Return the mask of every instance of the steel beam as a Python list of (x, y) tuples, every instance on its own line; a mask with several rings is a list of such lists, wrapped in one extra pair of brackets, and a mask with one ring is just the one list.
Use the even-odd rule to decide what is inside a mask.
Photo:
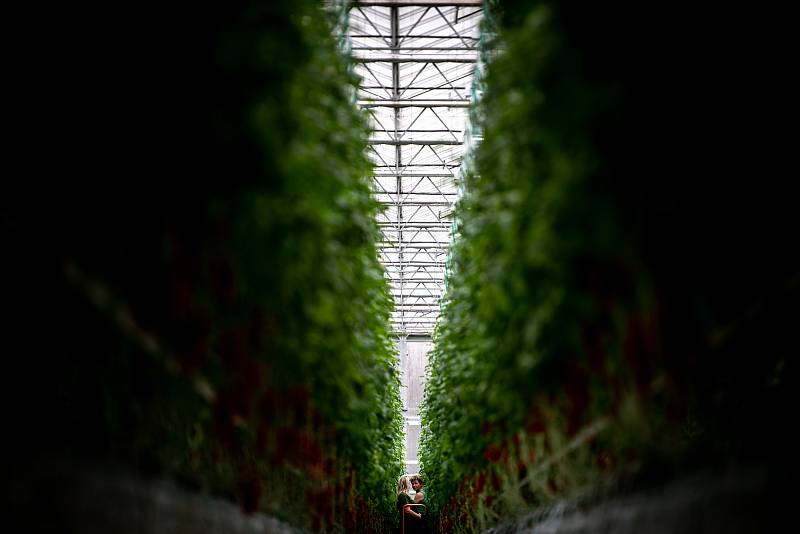
[[(403, 47), (402, 51), (424, 51), (428, 50), (443, 51), (448, 51), (452, 52), (459, 51), (472, 51), (477, 49), (474, 47), (468, 47), (463, 47)], [(351, 49), (354, 51), (360, 51), (364, 50), (373, 51), (381, 51), (390, 52), (394, 49), (383, 46), (378, 46), (374, 47), (370, 46), (356, 46)]]
[[(452, 88), (443, 84), (442, 86), (428, 87), (412, 87), (414, 86), (403, 87), (399, 88), (403, 91), (410, 90), (412, 91), (417, 90), (424, 90), (428, 91), (437, 90), (448, 90)], [(386, 90), (390, 90), (393, 88), (390, 86), (372, 86), (362, 85), (358, 87), (361, 89), (373, 89)], [(465, 90), (468, 89), (464, 86), (454, 86), (453, 89), (460, 89)], [(377, 131), (382, 131), (380, 130), (374, 130)]]
[(398, 174), (390, 173), (378, 173), (372, 175), (375, 177), (433, 177), (446, 177), (455, 178), (455, 175), (451, 173), (402, 173)]
[(412, 6), (435, 7), (449, 7), (453, 6), (464, 7), (482, 7), (483, 3), (482, 0), (357, 0), (350, 3), (351, 7), (405, 7)]
[(454, 140), (382, 140), (369, 140), (368, 145), (388, 145), (395, 146), (418, 145), (463, 145), (463, 142)]
[[(479, 41), (480, 38), (468, 36), (446, 35), (442, 34), (434, 35), (435, 34), (427, 35), (413, 35), (409, 34), (404, 36), (404, 38), (411, 39), (433, 39), (437, 40), (450, 39), (461, 39)], [(385, 38), (387, 35), (379, 34), (354, 34), (349, 36), (354, 39), (359, 38)]]
[(438, 108), (444, 107), (449, 108), (469, 108), (471, 105), (470, 100), (392, 100), (388, 99), (382, 100), (362, 100), (358, 101), (358, 105), (363, 108), (387, 107), (394, 108), (415, 107)]
[(439, 223), (428, 223), (420, 222), (416, 223), (412, 222), (396, 224), (398, 223), (385, 223), (379, 222), (377, 223), (378, 227), (390, 232), (399, 230), (416, 229), (423, 229), (429, 231), (435, 231), (437, 232), (447, 230), (449, 231), (451, 227), (451, 221)]
[(425, 56), (411, 55), (390, 54), (379, 56), (352, 56), (353, 60), (358, 63), (477, 63), (477, 57), (464, 55), (449, 55), (445, 54)]
[[(439, 286), (443, 284), (443, 278), (437, 279), (425, 279), (405, 278), (405, 282), (413, 283), (411, 282), (418, 283), (435, 284)], [(388, 279), (392, 284), (398, 281), (393, 279)]]
[(388, 202), (378, 201), (383, 205), (387, 207), (402, 206), (406, 206), (410, 207), (414, 206), (445, 207), (452, 207), (454, 203), (450, 202), (418, 202), (406, 201)]

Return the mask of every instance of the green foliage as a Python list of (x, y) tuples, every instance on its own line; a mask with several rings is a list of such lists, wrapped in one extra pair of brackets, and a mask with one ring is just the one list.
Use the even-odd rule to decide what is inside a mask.
[[(378, 206), (369, 189), (370, 163), (364, 154), (368, 125), (352, 103), (354, 81), (347, 61), (337, 48), (330, 17), (316, 1), (256, 1), (153, 13), (133, 10), (96, 55), (80, 56), (88, 68), (107, 65), (107, 79), (126, 79), (86, 109), (85, 122), (105, 125), (110, 134), (93, 137), (96, 160), (71, 184), (55, 184), (35, 223), (21, 233), (18, 241), (41, 239), (35, 260), (64, 270), (14, 274), (40, 278), (61, 321), (40, 326), (57, 331), (58, 348), (20, 365), (26, 393), (34, 402), (20, 419), (35, 419), (63, 438), (49, 443), (42, 428), (25, 437), (45, 453), (117, 461), (173, 476), (190, 485), (237, 498), (246, 511), (261, 510), (313, 531), (382, 531), (395, 515), (393, 482), (402, 471), (402, 416), (389, 316), (393, 304), (376, 251)], [(133, 56), (127, 40), (145, 34)], [(18, 291), (11, 300), (23, 307), (27, 297)], [(114, 185), (89, 184), (101, 176)], [(17, 223), (23, 220), (21, 212), (10, 216)], [(112, 119), (102, 105), (117, 111)]]
[[(785, 330), (765, 353), (752, 340), (766, 333), (769, 319), (786, 326), (799, 264), (783, 245), (789, 242), (785, 199), (768, 187), (727, 191), (725, 207), (714, 204), (722, 183), (688, 163), (695, 139), (678, 127), (682, 119), (688, 122), (697, 108), (662, 79), (678, 57), (689, 72), (692, 55), (659, 42), (678, 15), (641, 13), (641, 25), (627, 25), (623, 5), (567, 6), (558, 3), (517, 1), (492, 4), (499, 37), (484, 82), (487, 88), (476, 116), (485, 135), (457, 211), (460, 236), (454, 246), (443, 313), (435, 334), (424, 401), (421, 462), (441, 531), (477, 531), (520, 509), (567, 496), (612, 474), (654, 479), (681, 470), (755, 457), (768, 458), (766, 443), (736, 429), (735, 418), (760, 413), (760, 436), (775, 436), (789, 416), (784, 402), (797, 375), (785, 372), (785, 348), (798, 346)], [(708, 340), (735, 316), (740, 346), (729, 338), (718, 346)], [(741, 223), (734, 213), (753, 207), (753, 195), (773, 209), (758, 211), (758, 222)], [(757, 267), (741, 263), (741, 242), (766, 260)], [(765, 386), (769, 368), (781, 367), (781, 383)], [(754, 300), (771, 304), (749, 317)], [(685, 142), (677, 154), (672, 135)], [(720, 230), (728, 224), (736, 239)], [(767, 244), (753, 235), (770, 236)]]

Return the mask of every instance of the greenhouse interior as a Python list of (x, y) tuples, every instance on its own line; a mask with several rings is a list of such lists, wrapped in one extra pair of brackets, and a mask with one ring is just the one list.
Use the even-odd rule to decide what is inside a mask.
[(789, 502), (797, 461), (792, 434), (800, 390), (800, 204), (795, 191), (797, 98), (791, 15), (756, 5), (535, 0), (241, 0), (233, 2), (36, 7), (13, 13), (9, 124), (14, 142), (3, 198), (4, 411), (4, 499), (11, 513), (10, 531), (92, 534), (313, 533), (743, 534), (792, 531)]

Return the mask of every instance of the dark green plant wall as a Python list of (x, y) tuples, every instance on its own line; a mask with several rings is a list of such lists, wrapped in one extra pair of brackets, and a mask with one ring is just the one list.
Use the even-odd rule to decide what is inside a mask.
[(487, 31), (497, 34), (485, 80), (486, 91), (474, 117), (485, 134), (458, 208), (459, 234), (451, 261), (443, 314), (435, 334), (424, 401), (421, 461), (439, 532), (478, 531), (525, 508), (541, 506), (612, 479), (639, 484), (656, 483), (681, 472), (740, 464), (777, 468), (794, 460), (778, 437), (789, 421), (796, 394), (796, 302), (800, 281), (789, 187), (769, 157), (783, 158), (785, 142), (746, 115), (753, 104), (775, 108), (762, 88), (772, 81), (740, 52), (772, 46), (736, 38), (729, 22), (742, 20), (738, 13), (651, 8), (614, 2), (603, 4), (517, 1), (488, 3)]
[(352, 101), (354, 79), (336, 44), (332, 17), (314, 0), (232, 2), (214, 6), (134, 6), (125, 14), (111, 7), (97, 26), (73, 12), (74, 39), (63, 40), (66, 83), (51, 96), (59, 110), (51, 119), (58, 142), (42, 152), (58, 173), (15, 186), (4, 226), (14, 254), (3, 267), (3, 282), (15, 324), (9, 354), (15, 383), (6, 391), (16, 407), (11, 420), (19, 430), (8, 442), (17, 456), (34, 459), (47, 455), (74, 460), (110, 461), (173, 477), (192, 487), (237, 499), (247, 512), (262, 511), (312, 531), (383, 531), (394, 517), (394, 482), (402, 470), (402, 421), (396, 358), (388, 321), (392, 302), (376, 250), (378, 208), (369, 191), (370, 162), (364, 157), (368, 127)]

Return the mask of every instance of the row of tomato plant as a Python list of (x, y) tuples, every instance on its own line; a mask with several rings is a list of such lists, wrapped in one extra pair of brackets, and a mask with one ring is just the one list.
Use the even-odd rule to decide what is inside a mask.
[[(796, 370), (785, 356), (798, 348), (790, 324), (797, 315), (791, 304), (798, 292), (798, 262), (791, 249), (790, 211), (779, 176), (761, 173), (758, 186), (739, 187), (728, 181), (712, 140), (684, 127), (690, 122), (710, 128), (722, 143), (732, 140), (703, 106), (701, 83), (733, 92), (733, 80), (709, 78), (699, 58), (706, 49), (689, 30), (678, 45), (667, 36), (690, 23), (676, 10), (633, 9), (638, 19), (631, 25), (631, 7), (616, 3), (592, 6), (520, 0), (488, 3), (485, 33), (497, 35), (489, 47), (486, 91), (473, 117), (485, 134), (457, 209), (458, 225), (442, 315), (436, 329), (426, 384), (420, 457), (439, 532), (478, 531), (528, 509), (598, 488), (609, 481), (650, 484), (685, 471), (744, 463), (775, 466), (792, 459), (787, 447), (775, 445), (790, 416)], [(712, 167), (693, 159), (698, 153), (715, 162)], [(680, 85), (690, 78), (697, 94)], [(699, 10), (691, 24), (708, 20)]]
[[(368, 179), (372, 168), (364, 152), (369, 127), (352, 100), (355, 79), (335, 40), (332, 15), (317, 0), (252, 1), (219, 6), (161, 7), (153, 13), (142, 5), (109, 20), (113, 32), (87, 26), (84, 37), (104, 34), (85, 54), (75, 54), (75, 72), (102, 71), (102, 91), (79, 97), (93, 152), (70, 183), (56, 182), (31, 219), (20, 210), (11, 217), (23, 228), (18, 241), (40, 239), (31, 258), (57, 267), (28, 272), (21, 266), (5, 279), (39, 277), (34, 283), (47, 288), (55, 322), (40, 320), (37, 328), (53, 330), (54, 348), (20, 364), (20, 395), (29, 401), (19, 421), (45, 421), (24, 437), (26, 452), (115, 461), (174, 477), (193, 487), (238, 500), (247, 512), (262, 511), (312, 531), (384, 531), (395, 517), (393, 482), (402, 471), (402, 421), (396, 358), (389, 323), (392, 301), (376, 251), (378, 204), (372, 199)], [(31, 296), (18, 291), (12, 301), (25, 310)], [(83, 153), (76, 142), (67, 166)]]

